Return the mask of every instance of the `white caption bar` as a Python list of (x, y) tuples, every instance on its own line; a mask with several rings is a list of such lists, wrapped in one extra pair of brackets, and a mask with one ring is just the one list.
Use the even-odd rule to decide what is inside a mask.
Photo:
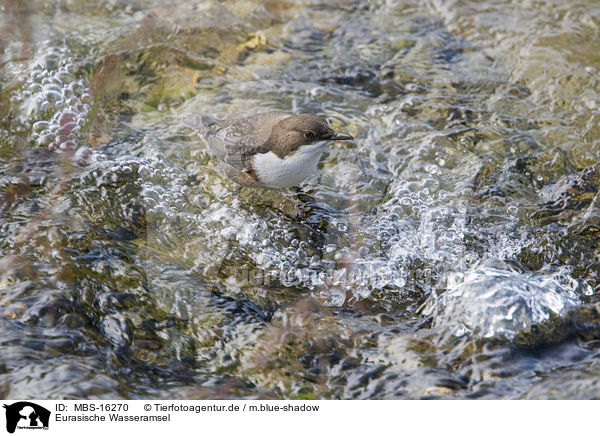
[(0, 400), (4, 413), (0, 413), (0, 434), (12, 434), (20, 436), (74, 435), (81, 436), (134, 434), (153, 435), (203, 434), (270, 435), (285, 436), (299, 434), (363, 435), (396, 434), (491, 435), (512, 433), (523, 434), (583, 434), (596, 428), (594, 422), (596, 403), (588, 401), (571, 402), (517, 401), (450, 401), (440, 402), (418, 401), (263, 401), (255, 400), (173, 401), (140, 400), (132, 401), (94, 401)]

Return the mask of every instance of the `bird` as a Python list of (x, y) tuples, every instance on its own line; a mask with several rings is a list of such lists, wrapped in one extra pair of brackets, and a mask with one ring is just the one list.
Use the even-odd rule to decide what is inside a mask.
[(314, 172), (328, 141), (341, 140), (352, 140), (353, 136), (334, 131), (322, 117), (312, 114), (291, 114), (280, 112), (267, 112), (256, 115), (228, 120), (222, 120), (206, 114), (196, 120), (194, 129), (205, 143), (210, 155), (216, 162), (218, 167), (230, 178), (242, 186), (264, 188), (286, 188), (299, 185)]

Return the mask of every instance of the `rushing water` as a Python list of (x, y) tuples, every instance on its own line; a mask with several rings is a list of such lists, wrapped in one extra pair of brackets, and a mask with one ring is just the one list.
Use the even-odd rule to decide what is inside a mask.
[[(3, 1), (0, 26), (0, 398), (600, 398), (600, 208), (600, 3), (583, 1), (264, 1), (43, 1)], [(229, 118), (270, 110), (323, 113), (335, 129), (352, 134), (356, 140), (330, 144), (318, 172), (304, 185), (304, 192), (240, 189), (219, 174), (187, 120), (203, 113)]]

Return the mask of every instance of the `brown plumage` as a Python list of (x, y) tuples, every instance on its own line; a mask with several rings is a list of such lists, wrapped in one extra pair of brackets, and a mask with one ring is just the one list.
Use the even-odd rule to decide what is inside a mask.
[[(310, 164), (315, 166), (323, 149), (313, 145), (323, 141), (353, 139), (350, 135), (340, 134), (331, 129), (325, 120), (317, 115), (307, 114), (293, 115), (277, 112), (269, 112), (257, 115), (226, 121), (221, 121), (213, 118), (203, 117), (197, 130), (205, 142), (210, 153), (228, 177), (245, 186), (276, 187), (293, 186), (309, 169), (297, 171), (293, 162), (303, 167), (304, 163), (299, 150), (305, 146), (303, 150), (311, 150)], [(277, 164), (279, 160), (288, 171), (278, 171)], [(285, 179), (288, 172), (290, 178), (289, 183)], [(257, 167), (258, 162), (264, 163)], [(264, 181), (270, 180), (270, 184)]]

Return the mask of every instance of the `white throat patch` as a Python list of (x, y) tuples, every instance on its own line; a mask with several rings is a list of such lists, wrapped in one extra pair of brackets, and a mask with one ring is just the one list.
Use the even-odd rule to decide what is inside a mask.
[(325, 146), (324, 142), (302, 146), (295, 152), (282, 159), (272, 152), (262, 154), (258, 154), (253, 157), (253, 167), (260, 182), (269, 187), (282, 188), (294, 186), (299, 184), (315, 171)]

